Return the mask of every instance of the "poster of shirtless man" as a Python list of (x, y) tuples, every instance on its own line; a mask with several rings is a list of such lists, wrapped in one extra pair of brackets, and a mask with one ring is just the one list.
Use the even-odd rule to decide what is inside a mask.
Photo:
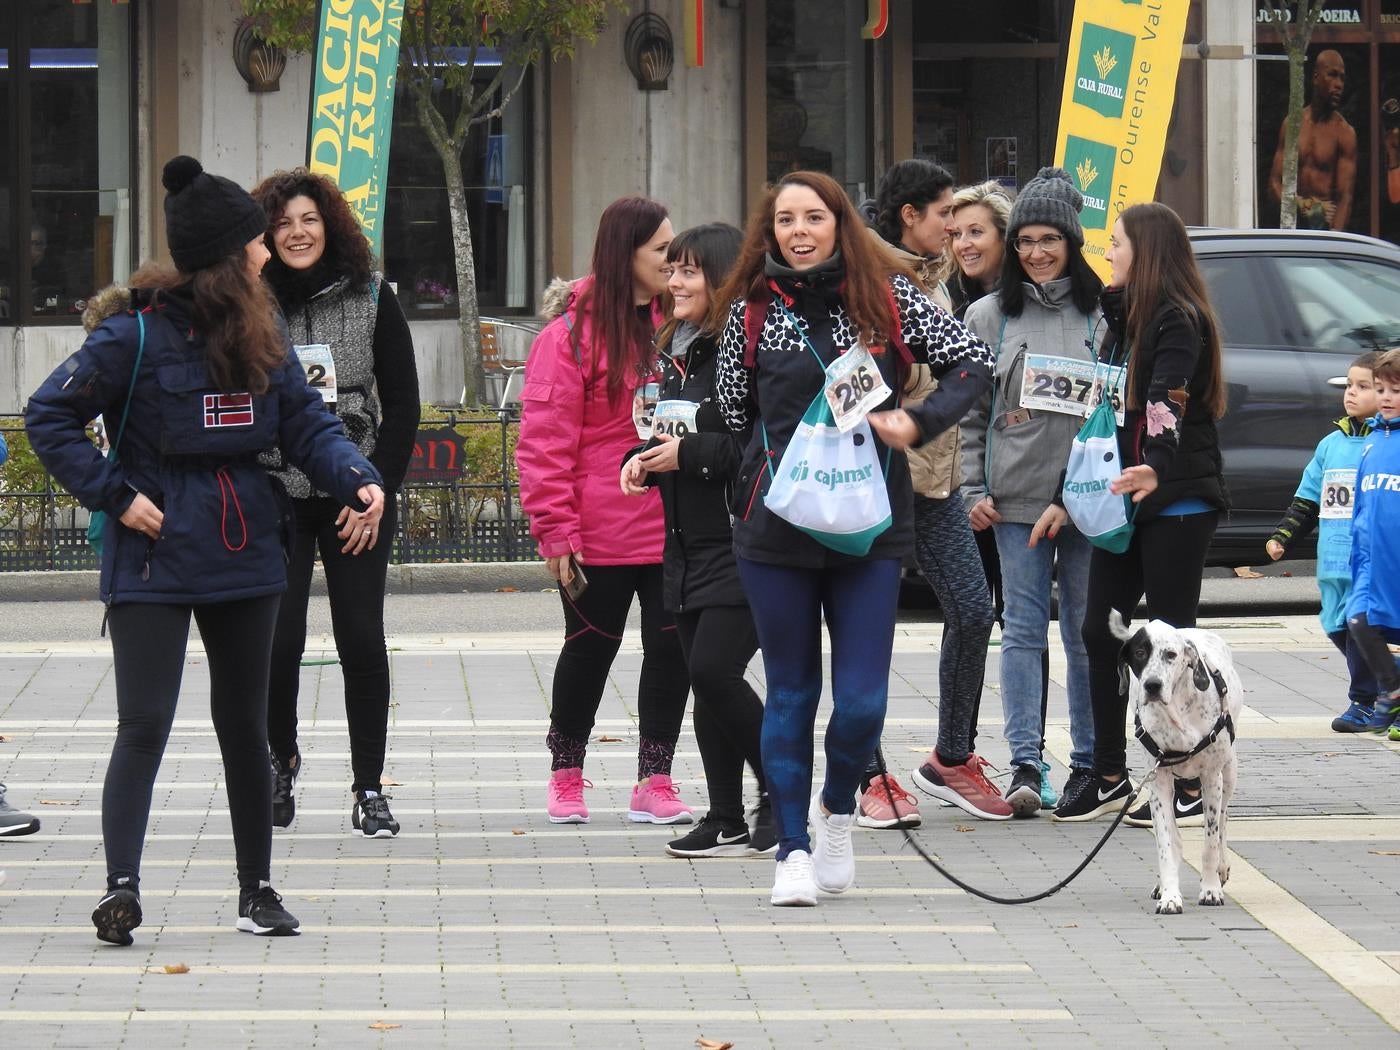
[[(1341, 111), (1347, 83), (1346, 65), (1342, 55), (1334, 48), (1320, 50), (1313, 59), (1309, 101), (1304, 109), (1298, 143), (1297, 224), (1299, 228), (1344, 230), (1349, 228), (1356, 196), (1357, 154), (1357, 132)], [(1269, 197), (1277, 205), (1281, 203), (1286, 116), (1279, 126), (1277, 143), (1269, 177)]]

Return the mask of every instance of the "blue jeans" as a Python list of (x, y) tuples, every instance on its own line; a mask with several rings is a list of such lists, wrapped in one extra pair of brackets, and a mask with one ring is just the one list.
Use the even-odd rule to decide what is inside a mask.
[(1071, 767), (1086, 770), (1093, 767), (1094, 737), (1086, 652), (1082, 634), (1091, 546), (1078, 530), (1067, 524), (1053, 541), (1044, 537), (1033, 550), (1027, 546), (1032, 525), (1004, 522), (993, 525), (1000, 560), (1005, 603), (1000, 668), (1006, 739), (1015, 765), (1040, 763), (1043, 732), (1040, 707), (1043, 655), (1047, 650), (1051, 609), (1052, 573), (1058, 563), (1060, 635), (1068, 663), (1067, 684), (1071, 740)]
[(824, 613), (831, 642), (831, 672), (834, 709), (825, 732), (826, 776), (821, 797), (829, 813), (853, 814), (862, 771), (879, 742), (885, 716), (901, 567), (897, 559), (883, 559), (820, 569), (780, 566), (738, 558), (739, 573), (754, 617), (763, 656), (767, 689), (761, 740), (762, 762), (779, 834), (778, 860), (794, 850), (811, 851), (807, 816), (813, 776), (814, 724), (822, 690), (821, 629)]

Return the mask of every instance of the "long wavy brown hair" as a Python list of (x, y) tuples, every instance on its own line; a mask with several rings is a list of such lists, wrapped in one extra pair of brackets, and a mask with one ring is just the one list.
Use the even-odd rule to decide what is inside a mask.
[(1133, 254), (1124, 292), (1126, 312), (1125, 335), (1132, 352), (1129, 359), (1127, 387), (1129, 408), (1140, 409), (1134, 393), (1140, 347), (1149, 324), (1163, 304), (1175, 305), (1198, 325), (1209, 360), (1209, 374), (1203, 398), (1213, 419), (1222, 418), (1227, 408), (1227, 393), (1222, 374), (1222, 352), (1219, 324), (1193, 253), (1186, 228), (1176, 212), (1162, 203), (1152, 202), (1129, 206), (1120, 215)]
[(324, 224), (325, 244), (321, 264), (337, 277), (348, 277), (353, 285), (359, 287), (367, 284), (374, 269), (374, 260), (369, 244), (345, 196), (331, 179), (299, 166), (289, 171), (278, 171), (261, 182), (250, 194), (267, 212), (269, 227), (265, 242), (272, 256), (264, 270), (264, 277), (272, 284), (280, 299), (284, 299), (284, 291), (292, 286), (291, 276), (294, 272), (281, 261), (274, 242), (273, 230), (289, 201), (298, 196), (306, 196), (314, 202)]
[(279, 326), (276, 305), (268, 285), (248, 272), (244, 252), (240, 250), (211, 267), (201, 269), (191, 276), (195, 326), (205, 339), (211, 377), (220, 390), (229, 393), (245, 390), (255, 394), (265, 393), (270, 385), (270, 375), (286, 363), (288, 343), (283, 329)]
[(751, 213), (738, 259), (720, 292), (714, 297), (705, 328), (712, 330), (722, 327), (733, 299), (742, 299), (765, 307), (771, 297), (765, 274), (765, 258), (771, 254), (776, 261), (784, 262), (774, 233), (775, 203), (782, 191), (789, 186), (803, 186), (815, 192), (835, 218), (837, 229), (836, 243), (844, 264), (845, 275), (841, 293), (845, 311), (863, 341), (872, 346), (887, 340), (891, 323), (888, 278), (895, 273), (913, 276), (865, 232), (865, 224), (840, 185), (825, 173), (798, 171), (787, 174), (766, 189)]
[(153, 291), (157, 302), (161, 293), (187, 286), (193, 306), (193, 326), (204, 341), (210, 375), (215, 385), (225, 393), (249, 392), (257, 395), (268, 391), (271, 375), (285, 363), (288, 343), (283, 330), (278, 323), (279, 311), (270, 289), (263, 281), (249, 273), (243, 248), (212, 266), (185, 275), (167, 264), (148, 262), (133, 273), (128, 283), (132, 289)]

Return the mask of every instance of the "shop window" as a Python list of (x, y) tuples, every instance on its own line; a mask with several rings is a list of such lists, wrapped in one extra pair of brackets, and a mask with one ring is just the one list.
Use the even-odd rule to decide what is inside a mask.
[[(425, 319), (457, 317), (457, 284), (447, 190), (441, 159), (417, 120), (414, 97), (406, 78), (399, 78), (396, 90), (383, 245), (384, 268), (409, 316)], [(532, 81), (528, 78), (500, 117), (471, 128), (461, 154), (480, 308), (483, 313), (521, 312), (530, 304), (528, 207), (531, 173), (529, 144)], [(475, 70), (476, 87), (485, 89), (499, 69), (499, 58), (478, 54)], [(444, 114), (450, 126), (455, 109)], [(504, 83), (515, 83), (508, 70)]]
[(769, 0), (767, 7), (767, 175), (771, 182), (792, 170), (816, 170), (830, 174), (857, 200), (874, 193), (871, 173), (869, 49), (861, 35), (865, 6), (838, 0)]
[(86, 3), (73, 0), (12, 0), (0, 6), (0, 131), (10, 157), (0, 168), (0, 324), (57, 322), (75, 325), (87, 297), (97, 288), (128, 277), (133, 264), (132, 15), (129, 3)]

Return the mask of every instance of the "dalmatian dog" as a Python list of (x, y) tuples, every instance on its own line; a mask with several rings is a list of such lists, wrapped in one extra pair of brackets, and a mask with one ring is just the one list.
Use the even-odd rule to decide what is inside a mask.
[(1158, 885), (1153, 894), (1158, 914), (1181, 914), (1183, 906), (1179, 882), (1183, 845), (1174, 812), (1174, 778), (1201, 778), (1205, 836), (1201, 870), (1200, 906), (1224, 905), (1223, 887), (1229, 876), (1226, 836), (1227, 811), (1236, 782), (1235, 728), (1242, 708), (1242, 687), (1228, 646), (1218, 635), (1204, 630), (1176, 628), (1153, 619), (1132, 633), (1116, 610), (1110, 614), (1111, 631), (1122, 643), (1119, 662), (1120, 688), (1130, 693), (1137, 736), (1155, 763), (1147, 784), (1158, 858)]

